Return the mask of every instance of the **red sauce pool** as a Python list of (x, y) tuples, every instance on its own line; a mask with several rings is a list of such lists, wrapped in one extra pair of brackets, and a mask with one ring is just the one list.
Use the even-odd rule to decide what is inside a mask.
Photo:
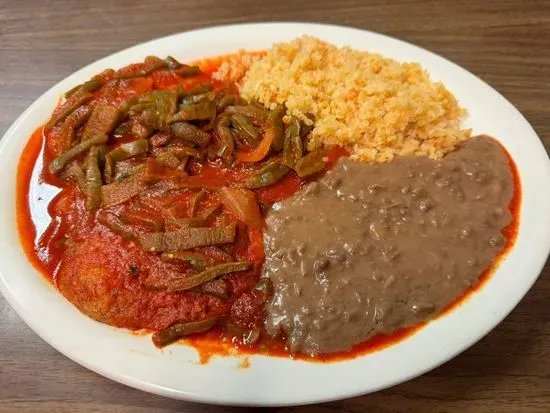
[[(38, 188), (49, 185), (41, 179), (42, 159), (40, 155), (44, 141), (43, 128), (39, 128), (33, 134), (27, 144), (19, 161), (17, 175), (17, 196), (16, 200), (17, 222), (22, 247), (33, 266), (41, 272), (48, 281), (54, 283), (53, 276), (58, 260), (46, 255), (49, 250), (38, 243), (36, 223), (33, 219), (33, 207), (47, 211), (45, 200), (41, 198), (39, 191), (34, 191), (32, 200), (30, 196), (31, 185)], [(246, 355), (259, 354), (320, 362), (330, 362), (350, 359), (385, 348), (407, 338), (423, 327), (425, 323), (401, 330), (389, 335), (378, 335), (363, 343), (358, 344), (349, 351), (313, 357), (302, 354), (289, 354), (284, 341), (280, 338), (271, 338), (263, 334), (259, 344), (247, 346), (235, 340), (228, 334), (217, 328), (199, 335), (191, 336), (184, 341), (197, 349), (200, 355), (201, 362), (207, 362), (212, 356), (233, 354)], [(439, 317), (443, 316), (460, 305), (471, 295), (482, 287), (514, 244), (517, 236), (521, 198), (521, 184), (516, 166), (509, 154), (505, 151), (509, 159), (510, 167), (513, 173), (515, 189), (510, 208), (513, 217), (511, 223), (502, 230), (507, 239), (505, 247), (494, 263), (481, 274), (477, 282), (452, 303)], [(290, 196), (300, 187), (300, 180), (292, 175), (280, 183), (258, 194), (259, 199), (268, 203)], [(202, 68), (209, 74), (226, 58), (222, 57), (203, 62)], [(345, 156), (346, 152), (342, 150), (333, 150), (329, 156), (331, 165), (341, 156)], [(48, 182), (56, 184), (48, 178)], [(135, 333), (141, 335), (141, 330)]]

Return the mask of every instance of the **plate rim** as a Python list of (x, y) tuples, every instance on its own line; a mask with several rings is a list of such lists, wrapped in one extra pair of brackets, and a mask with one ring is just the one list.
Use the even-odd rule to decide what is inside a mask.
[[(204, 33), (214, 30), (229, 30), (241, 27), (258, 28), (265, 26), (270, 26), (278, 30), (277, 26), (300, 26), (306, 31), (313, 26), (320, 30), (342, 29), (385, 38), (400, 43), (404, 46), (420, 50), (449, 64), (482, 82), (508, 104), (515, 111), (520, 115), (521, 119), (531, 130), (534, 135), (538, 137), (534, 129), (520, 112), (499, 92), (487, 83), (467, 70), (446, 58), (414, 44), (383, 34), (361, 29), (346, 26), (301, 22), (270, 22), (268, 23), (253, 23), (231, 24), (202, 28), (173, 34), (144, 42), (111, 54), (88, 64), (72, 73), (52, 86), (32, 103), (13, 123), (8, 129), (0, 141), (0, 160), (4, 155), (5, 149), (10, 143), (19, 128), (42, 102), (50, 99), (50, 95), (64, 83), (73, 78), (82, 77), (94, 67), (108, 60), (116, 59), (139, 49), (146, 48), (152, 43), (168, 42), (181, 36)], [(126, 385), (142, 390), (164, 396), (185, 400), (207, 403), (233, 405), (272, 406), (294, 405), (330, 401), (365, 394), (365, 391), (340, 392), (336, 394), (322, 398), (289, 398), (278, 403), (274, 402), (263, 403), (262, 400), (250, 400), (242, 401), (219, 398), (215, 400), (207, 395), (190, 393), (139, 381), (129, 377), (118, 375), (94, 365), (83, 359), (70, 353), (59, 343), (47, 338), (42, 327), (36, 327), (34, 322), (12, 293), (0, 270), (0, 290), (10, 305), (30, 328), (50, 345), (70, 359), (99, 374)], [(545, 238), (548, 246), (546, 254), (539, 254), (538, 272), (524, 291), (517, 295), (515, 301), (508, 310), (500, 314), (498, 321), (488, 326), (472, 340), (468, 340), (468, 344), (422, 369), (411, 374), (402, 376), (390, 384), (384, 383), (378, 387), (374, 386), (369, 389), (369, 393), (398, 384), (420, 375), (446, 362), (471, 346), (482, 338), (505, 318), (515, 307), (535, 282), (543, 268), (550, 251), (550, 234)], [(546, 153), (546, 173), (550, 176), (550, 164)], [(539, 151), (546, 152), (539, 137)]]

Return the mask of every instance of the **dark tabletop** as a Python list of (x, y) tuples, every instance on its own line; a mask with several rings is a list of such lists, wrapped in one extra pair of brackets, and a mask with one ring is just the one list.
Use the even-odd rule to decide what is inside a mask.
[[(230, 23), (298, 20), (349, 25), (395, 36), (434, 51), (468, 69), (497, 89), (519, 109), (533, 126), (549, 151), (550, 142), (550, 1), (540, 0), (449, 1), (409, 0), (382, 1), (350, 0), (261, 1), (257, 0), (102, 1), (0, 0), (0, 136), (26, 107), (48, 88), (77, 69), (105, 55), (153, 38), (201, 27)], [(320, 405), (290, 409), (297, 412), (550, 412), (550, 267), (547, 263), (540, 279), (511, 315), (485, 338), (458, 357), (435, 370), (407, 383), (372, 395)], [(161, 398), (120, 385), (87, 370), (52, 349), (26, 326), (0, 296), (0, 411), (109, 412), (179, 411), (186, 412), (232, 412), (244, 409), (205, 406)]]

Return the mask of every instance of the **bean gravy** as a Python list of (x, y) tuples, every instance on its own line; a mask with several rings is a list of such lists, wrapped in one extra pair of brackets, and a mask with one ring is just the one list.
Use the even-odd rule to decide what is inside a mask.
[(434, 317), (472, 285), (503, 249), (506, 240), (501, 230), (513, 219), (509, 208), (514, 192), (514, 182), (508, 159), (500, 145), (490, 137), (480, 136), (471, 139), (456, 151), (437, 161), (422, 157), (401, 157), (388, 164), (365, 164), (344, 158), (321, 179), (307, 185), (294, 196), (275, 205), (268, 215), (264, 246), (267, 256), (262, 275), (271, 278), (275, 292), (267, 307), (266, 329), (271, 335), (286, 334), (290, 351), (317, 354), (349, 350), (352, 346), (380, 333), (387, 334)]

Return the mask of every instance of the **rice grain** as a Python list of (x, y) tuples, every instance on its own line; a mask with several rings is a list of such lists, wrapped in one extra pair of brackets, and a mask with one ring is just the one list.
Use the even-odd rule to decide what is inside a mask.
[(307, 113), (315, 116), (315, 125), (308, 139), (308, 150), (320, 147), (343, 146), (351, 152), (353, 158), (363, 161), (387, 162), (399, 155), (424, 155), (436, 159), (451, 151), (470, 136), (470, 130), (461, 129), (460, 122), (466, 114), (452, 94), (439, 82), (432, 82), (427, 72), (418, 63), (401, 63), (377, 54), (354, 50), (348, 47), (340, 48), (310, 36), (303, 36), (291, 42), (278, 44), (269, 49), (264, 57), (253, 62), (242, 80), (241, 93), (246, 99), (253, 99), (272, 109), (278, 104), (285, 105), (288, 113), (308, 122)]

